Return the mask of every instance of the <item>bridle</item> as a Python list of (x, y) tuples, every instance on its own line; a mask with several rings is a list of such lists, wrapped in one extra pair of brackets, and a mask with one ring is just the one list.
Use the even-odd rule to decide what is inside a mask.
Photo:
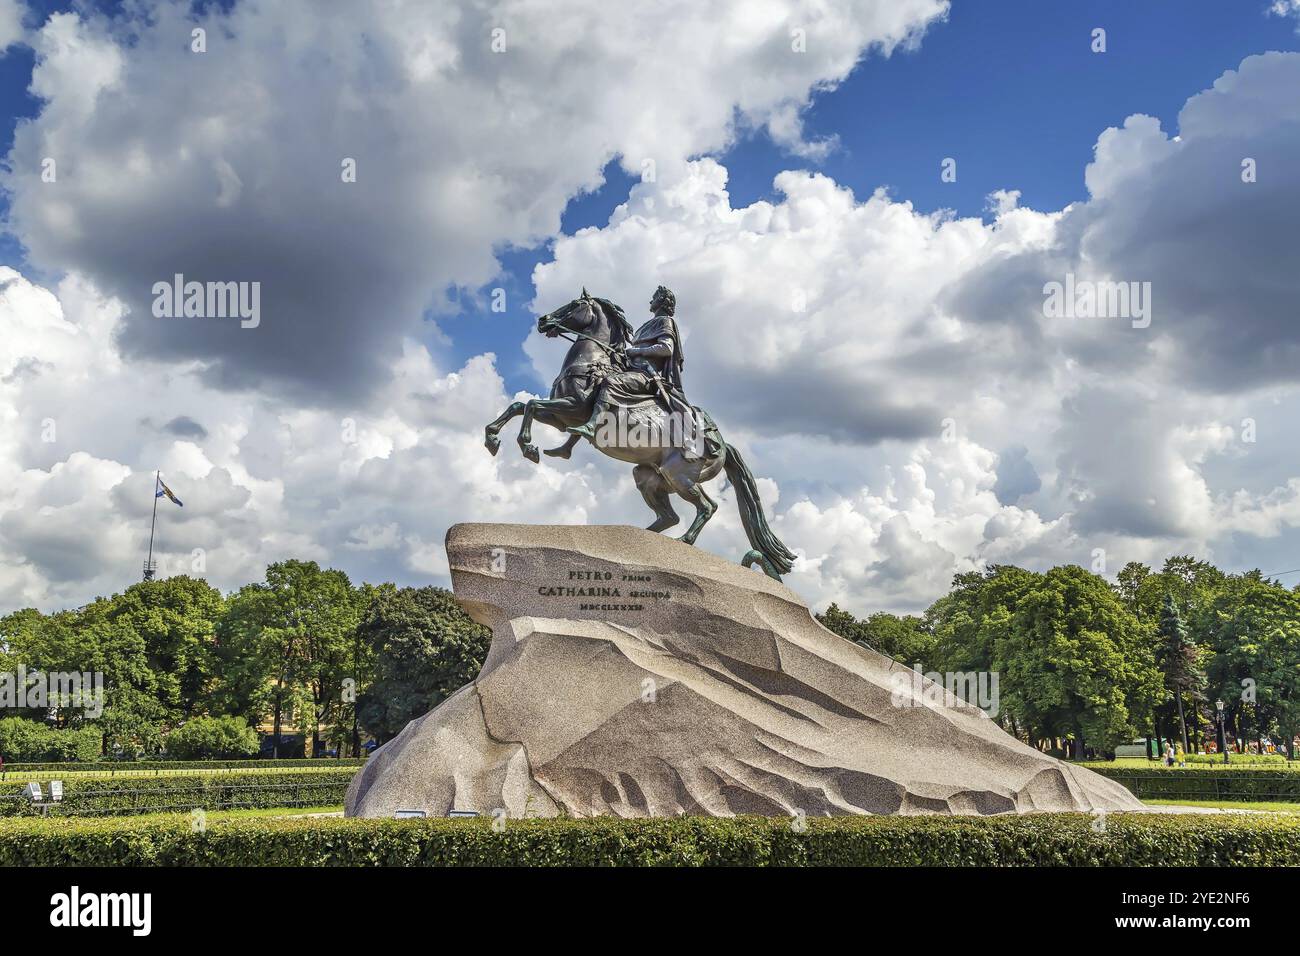
[(548, 316), (548, 323), (549, 328), (542, 331), (553, 331), (558, 336), (575, 342), (581, 339), (589, 341), (595, 344), (603, 350), (611, 357), (612, 363), (618, 366), (625, 364), (624, 354), (615, 348), (584, 332), (565, 327), (555, 322)]

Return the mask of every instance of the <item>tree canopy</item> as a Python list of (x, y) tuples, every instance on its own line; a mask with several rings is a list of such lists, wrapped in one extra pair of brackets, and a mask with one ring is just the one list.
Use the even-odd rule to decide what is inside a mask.
[[(352, 583), (346, 574), (310, 561), (288, 560), (268, 565), (264, 578), (225, 595), (198, 578), (182, 576), (133, 584), (120, 593), (49, 615), (28, 607), (0, 617), (0, 668), (8, 672), (93, 672), (104, 676), (103, 712), (58, 701), (13, 709), (0, 724), (0, 756), (52, 754), (48, 759), (84, 759), (89, 750), (124, 756), (169, 752), (245, 754), (262, 728), (275, 754), (291, 732), (307, 739), (307, 753), (360, 752), (364, 736), (383, 742), (476, 677), (490, 645), (490, 633), (466, 615), (451, 593), (441, 588)], [(1003, 564), (955, 575), (951, 589), (919, 616), (877, 610), (861, 618), (833, 603), (817, 619), (835, 634), (925, 672), (990, 675), (998, 681), (997, 721), (1033, 746), (1103, 753), (1142, 736), (1192, 750), (1213, 738), (1217, 700), (1224, 701), (1224, 730), (1239, 747), (1269, 739), (1288, 747), (1300, 728), (1300, 594), (1254, 571), (1232, 575), (1192, 556), (1173, 556), (1158, 571), (1136, 562), (1124, 566), (1112, 582), (1074, 565), (1037, 572)]]

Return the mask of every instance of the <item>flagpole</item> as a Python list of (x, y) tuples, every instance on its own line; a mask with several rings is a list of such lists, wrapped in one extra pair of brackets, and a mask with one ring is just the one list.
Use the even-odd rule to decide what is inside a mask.
[(158, 484), (160, 480), (160, 469), (156, 473), (155, 493), (154, 497), (148, 557), (144, 569), (144, 581), (152, 580), (154, 572), (154, 567), (152, 559), (152, 552), (156, 522), (157, 501), (158, 497)]

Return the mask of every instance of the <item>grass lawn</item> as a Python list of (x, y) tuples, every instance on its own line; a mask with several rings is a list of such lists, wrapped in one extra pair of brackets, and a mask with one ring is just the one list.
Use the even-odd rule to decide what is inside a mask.
[(1296, 815), (1300, 815), (1300, 803), (1289, 802), (1261, 801), (1256, 802), (1179, 799), (1148, 799), (1143, 801), (1146, 805), (1159, 806), (1179, 806), (1266, 811)]

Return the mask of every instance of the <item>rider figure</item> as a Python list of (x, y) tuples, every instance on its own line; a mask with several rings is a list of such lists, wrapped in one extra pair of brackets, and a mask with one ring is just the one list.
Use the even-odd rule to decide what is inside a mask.
[(693, 412), (682, 390), (681, 371), (684, 363), (679, 332), (675, 320), (675, 295), (661, 284), (655, 291), (649, 304), (654, 317), (642, 325), (624, 351), (628, 367), (613, 371), (605, 377), (594, 396), (592, 415), (586, 423), (567, 429), (570, 433), (594, 440), (602, 415), (611, 408), (644, 402), (647, 398), (657, 397), (666, 410), (682, 415), (683, 429), (694, 425)]

